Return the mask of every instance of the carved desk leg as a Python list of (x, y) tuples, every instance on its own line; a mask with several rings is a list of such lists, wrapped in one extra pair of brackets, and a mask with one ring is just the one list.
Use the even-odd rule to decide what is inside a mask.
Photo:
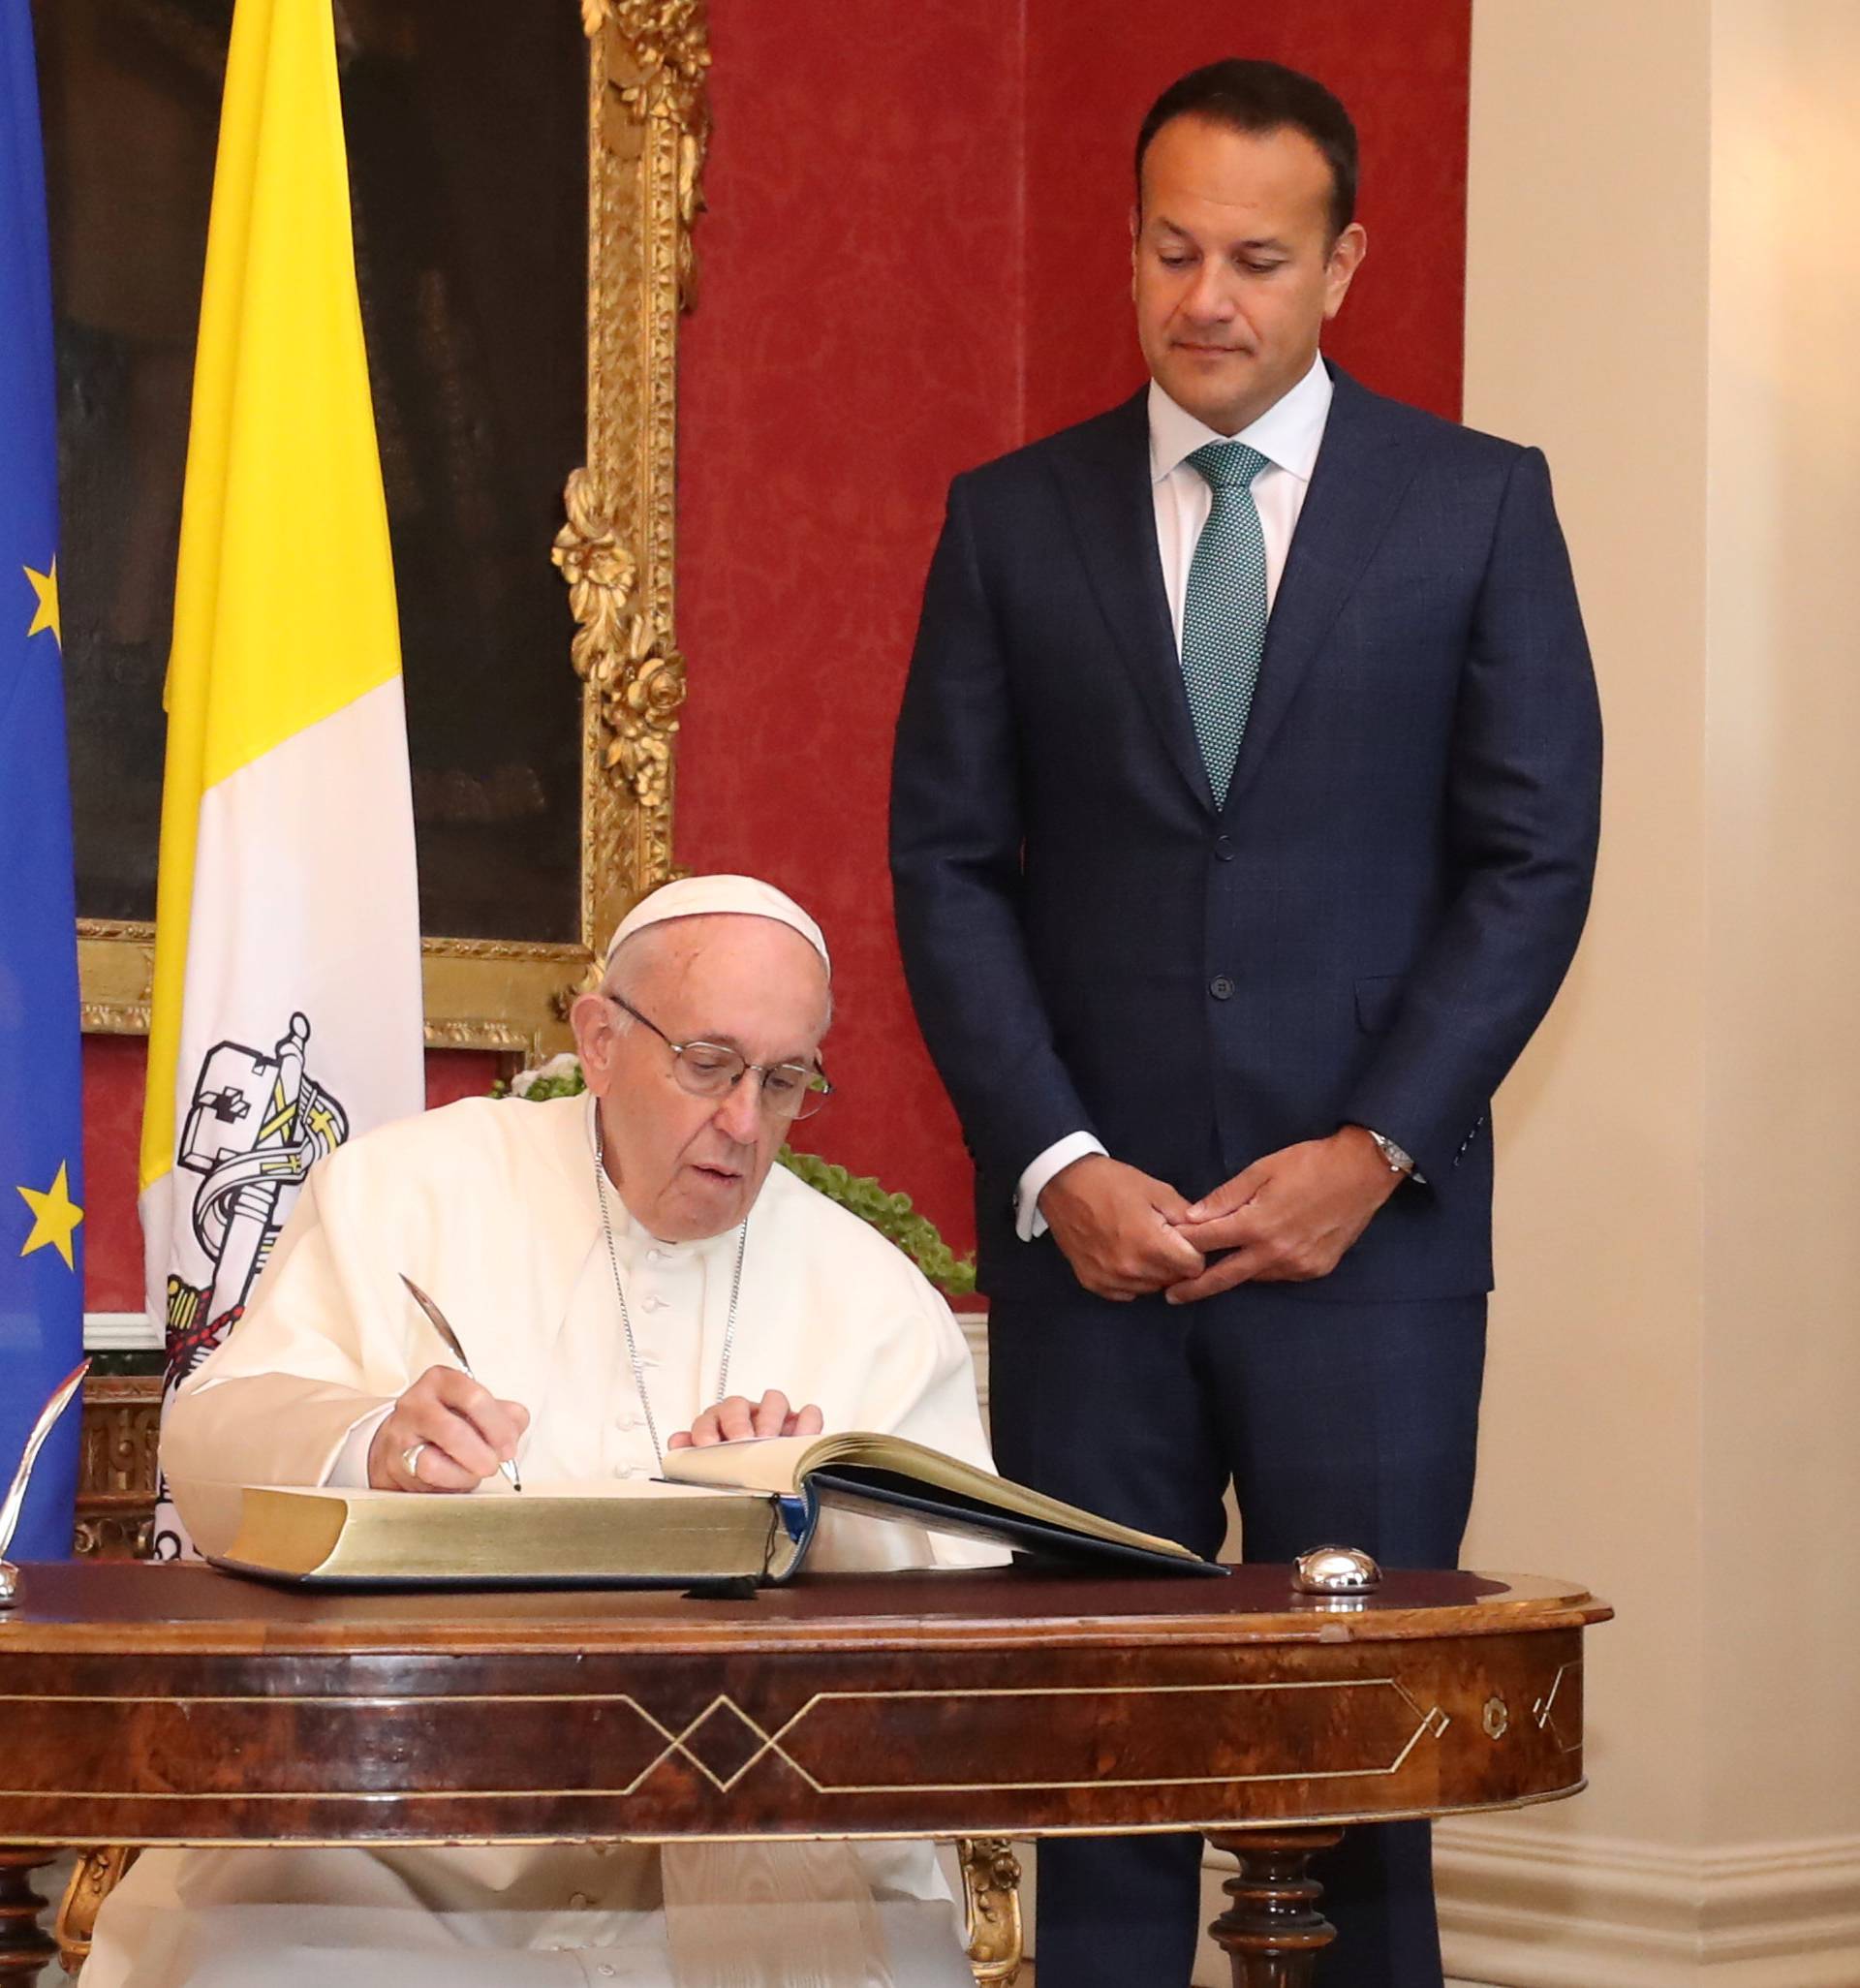
[(967, 1954), (977, 1988), (1009, 1988), (1018, 1979), (1023, 1950), (1023, 1935), (1018, 1890), (1021, 1875), (1020, 1866), (1008, 1840), (999, 1838), (958, 1839), (956, 1848), (964, 1881)]
[(57, 1852), (49, 1848), (0, 1846), (0, 1988), (32, 1988), (44, 1967), (56, 1956), (56, 1943), (39, 1925), (39, 1915), (47, 1902), (31, 1887), (30, 1873), (56, 1861)]
[(1343, 1831), (1331, 1828), (1238, 1832), (1213, 1835), (1208, 1840), (1238, 1857), (1239, 1871), (1224, 1887), (1232, 1902), (1209, 1931), (1229, 1957), (1234, 1988), (1309, 1988), (1318, 1954), (1337, 1938), (1335, 1929), (1317, 1908), (1322, 1886), (1306, 1873), (1308, 1857), (1338, 1843)]
[(62, 1969), (67, 1975), (78, 1972), (89, 1955), (96, 1919), (102, 1905), (141, 1851), (136, 1848), (116, 1846), (80, 1849), (54, 1924), (54, 1935)]

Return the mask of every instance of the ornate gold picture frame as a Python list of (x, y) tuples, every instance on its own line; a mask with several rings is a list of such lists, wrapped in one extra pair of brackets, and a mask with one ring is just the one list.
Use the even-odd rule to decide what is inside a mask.
[[(709, 60), (705, 0), (578, 0), (589, 47), (586, 456), (565, 489), (566, 520), (552, 547), (577, 623), (568, 661), (581, 678), (581, 822), (577, 936), (574, 943), (424, 938), (425, 1034), (429, 1045), (499, 1049), (532, 1059), (567, 1044), (566, 1007), (592, 972), (596, 947), (634, 900), (673, 874), (671, 836), (677, 714), (686, 691), (674, 622), (676, 353), (679, 314), (692, 303), (695, 268), (693, 237), (708, 127), (705, 80)], [(97, 1033), (147, 1032), (154, 927), (142, 922), (80, 918), (78, 943), (84, 1028)]]

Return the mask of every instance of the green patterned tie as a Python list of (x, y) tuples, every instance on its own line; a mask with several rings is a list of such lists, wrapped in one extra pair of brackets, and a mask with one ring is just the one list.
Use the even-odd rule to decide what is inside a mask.
[(1265, 548), (1251, 484), (1270, 459), (1247, 445), (1232, 442), (1205, 445), (1185, 458), (1211, 486), (1211, 512), (1193, 557), (1184, 597), (1181, 663), (1193, 722), (1218, 807), (1224, 805), (1259, 674), (1268, 616)]

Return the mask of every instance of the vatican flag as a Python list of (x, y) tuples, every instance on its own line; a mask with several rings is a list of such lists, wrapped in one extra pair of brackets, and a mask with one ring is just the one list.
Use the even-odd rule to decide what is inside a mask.
[[(171, 1390), (236, 1323), (308, 1166), (351, 1134), (422, 1108), (418, 905), (395, 598), (356, 275), (330, 0), (236, 0), (228, 60), (198, 341), (170, 666), (151, 1039), (140, 1165), (149, 1306), (166, 1326)], [(157, 1556), (178, 1557), (187, 1545), (166, 1502), (157, 1521)]]

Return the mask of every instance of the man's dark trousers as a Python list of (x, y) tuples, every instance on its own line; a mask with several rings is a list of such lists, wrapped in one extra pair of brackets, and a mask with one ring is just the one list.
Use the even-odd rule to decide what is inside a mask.
[[(1374, 1304), (1325, 1301), (1311, 1288), (1257, 1286), (1180, 1308), (1155, 1298), (1116, 1306), (1080, 1292), (1074, 1301), (998, 1302), (990, 1317), (990, 1402), (996, 1459), (1007, 1475), (1214, 1556), (1226, 1529), (1222, 1498), (1230, 1475), (1242, 1514), (1246, 1559), (1284, 1562), (1322, 1542), (1360, 1545), (1390, 1567), (1455, 1567), (1472, 1488), (1485, 1317), (1483, 1296)], [(1036, 1958), (1042, 1988), (1097, 1988), (1097, 1983), (1186, 1988), (1199, 1915), (1200, 1837), (1048, 1839), (1039, 1846)], [(1313, 1870), (1336, 1893), (1324, 1902), (1341, 1937), (1317, 1969), (1318, 1988), (1412, 1988), (1441, 1979), (1425, 1823), (1357, 1829)]]

